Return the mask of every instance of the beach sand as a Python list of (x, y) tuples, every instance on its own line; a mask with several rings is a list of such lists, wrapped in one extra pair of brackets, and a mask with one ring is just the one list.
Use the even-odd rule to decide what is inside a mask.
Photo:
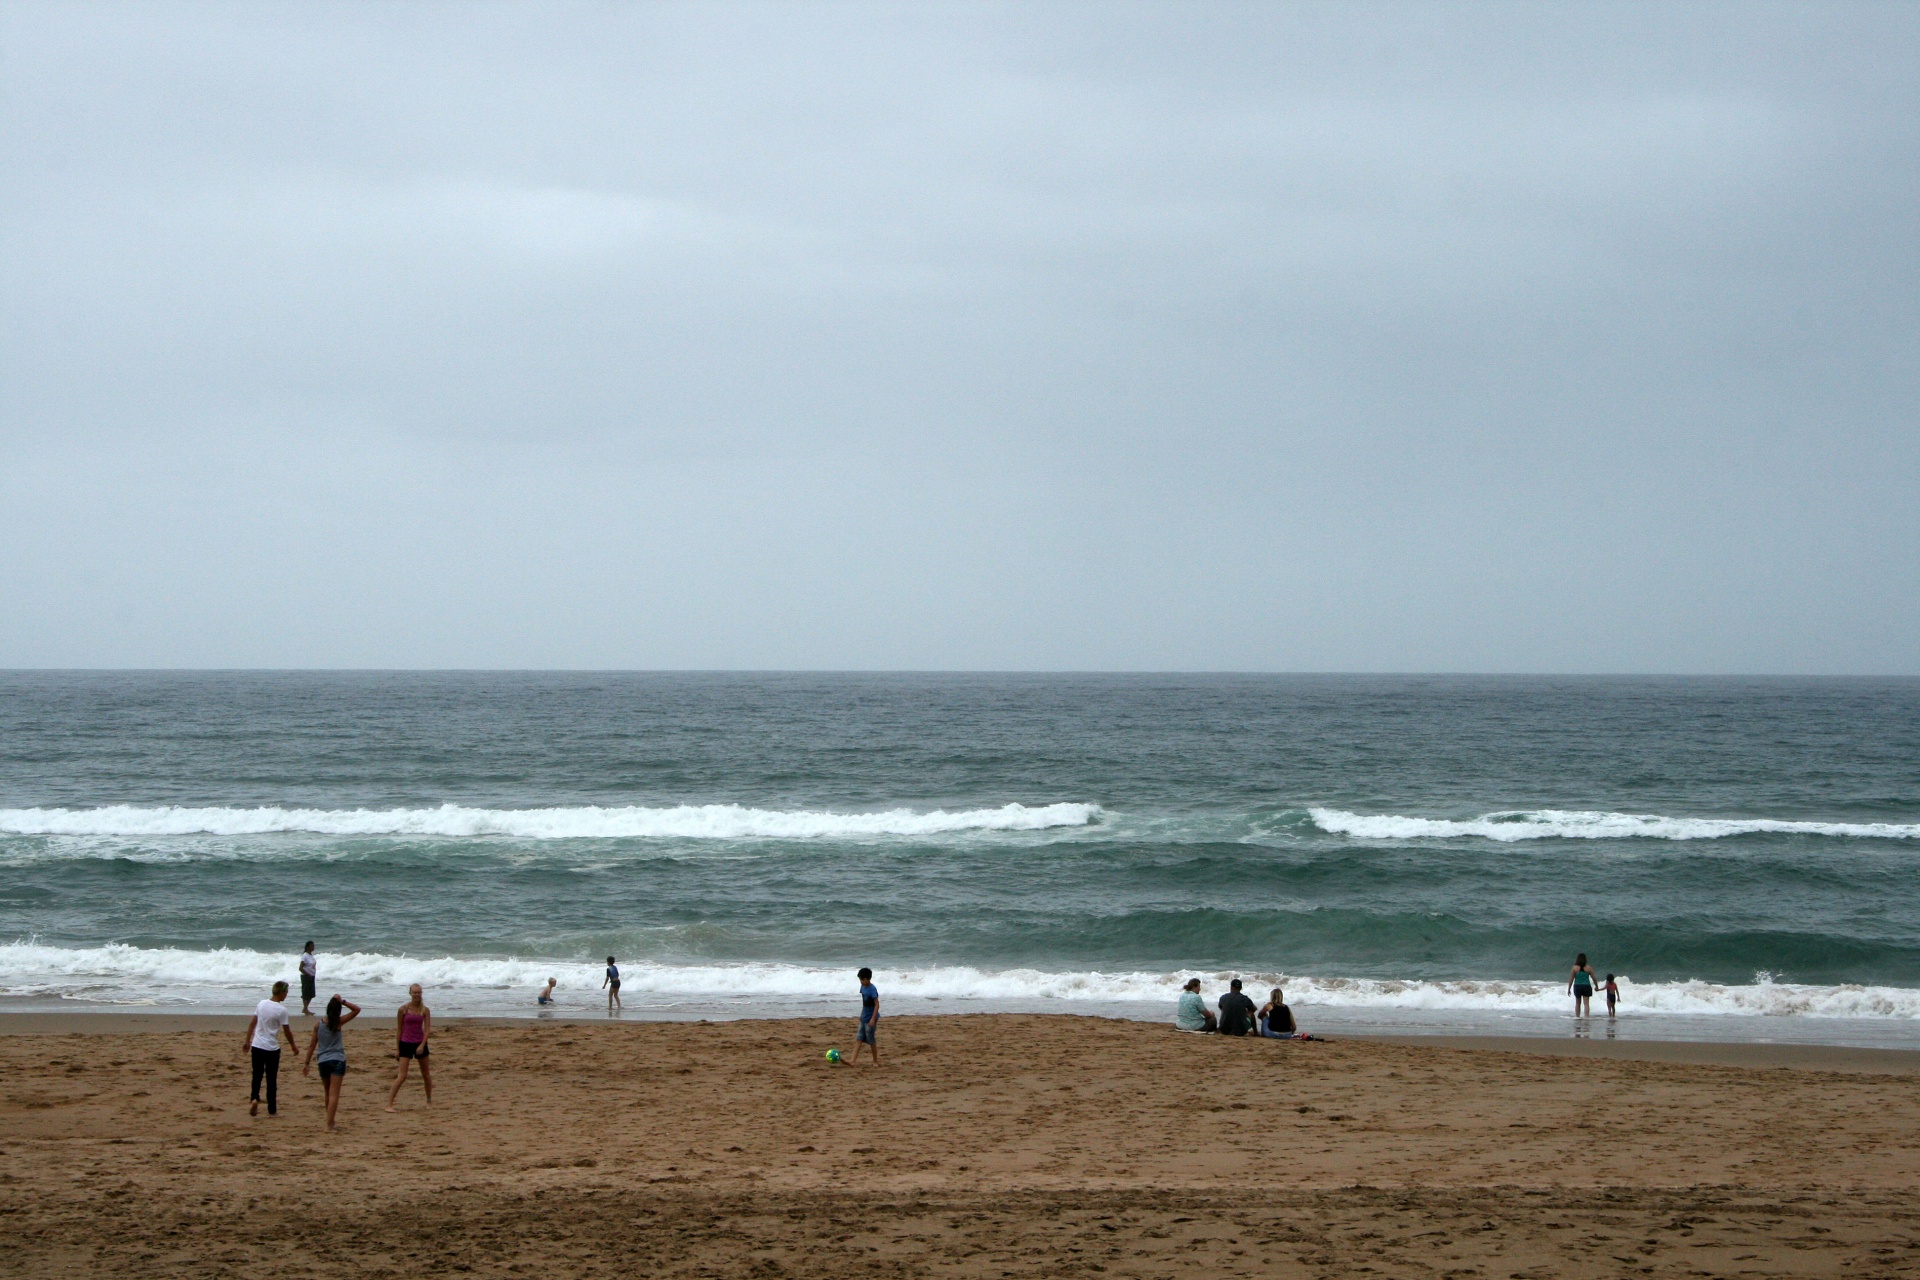
[(323, 1132), (317, 1078), (283, 1072), (280, 1117), (248, 1118), (240, 1022), (158, 1016), (0, 1017), (0, 1111), (0, 1276), (848, 1276), (1235, 1275), (1531, 1277), (1756, 1275), (1883, 1276), (1920, 1271), (1920, 1053), (1588, 1042), (1274, 1042), (1181, 1035), (1164, 1026), (1064, 1016), (986, 1015), (887, 1019), (882, 1070), (827, 1065), (825, 1047), (850, 1048), (851, 1021), (445, 1023), (434, 1033), (435, 1105), (425, 1107), (415, 1078), (389, 1116), (393, 1018), (369, 1015), (347, 1033), (351, 1063), (339, 1134)]

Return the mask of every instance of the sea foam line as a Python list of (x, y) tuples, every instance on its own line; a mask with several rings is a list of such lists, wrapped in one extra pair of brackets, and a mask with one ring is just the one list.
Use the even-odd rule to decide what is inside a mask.
[[(1198, 975), (1213, 988), (1238, 975), (1261, 996), (1269, 986), (1284, 986), (1291, 1003), (1358, 1009), (1564, 1013), (1569, 1006), (1564, 981), (1476, 980), (1387, 980), (1301, 975), (1259, 970), (1091, 971), (997, 970), (966, 966), (911, 966), (879, 971), (887, 994), (911, 998), (1010, 1004), (1049, 1001), (1072, 1005), (1162, 1003), (1170, 1012), (1186, 979)], [(0, 945), (0, 995), (63, 996), (113, 1003), (232, 1002), (235, 992), (251, 994), (296, 973), (294, 956), (239, 949), (198, 950), (128, 946), (58, 947), (27, 940)], [(1920, 988), (1778, 983), (1761, 976), (1750, 985), (1689, 981), (1637, 983), (1623, 974), (1620, 983), (1626, 1008), (1638, 1015), (1725, 1015), (1920, 1019)], [(322, 953), (318, 956), (322, 991), (364, 995), (381, 988), (397, 994), (413, 981), (447, 995), (535, 989), (554, 976), (568, 994), (596, 992), (603, 967), (575, 959), (416, 957), (372, 952)], [(621, 964), (624, 995), (690, 1005), (746, 1001), (768, 1004), (845, 999), (851, 983), (847, 969), (768, 962), (673, 964), (631, 960)]]
[(1755, 834), (1794, 834), (1838, 837), (1892, 839), (1920, 838), (1920, 823), (1872, 823), (1750, 819), (1683, 818), (1614, 812), (1546, 810), (1496, 812), (1466, 821), (1391, 815), (1364, 815), (1336, 809), (1314, 807), (1308, 811), (1313, 823), (1323, 831), (1367, 839), (1397, 839), (1478, 837), (1506, 842), (1552, 838), (1608, 839), (1643, 838), (1683, 841)]
[(0, 834), (121, 837), (298, 833), (375, 836), (512, 837), (527, 839), (662, 838), (701, 839), (797, 839), (935, 835), (975, 831), (1030, 831), (1092, 824), (1102, 812), (1096, 804), (1062, 803), (1031, 807), (1014, 802), (997, 808), (920, 812), (904, 808), (865, 813), (767, 810), (730, 804), (641, 807), (580, 806), (530, 809), (487, 809), (448, 804), (433, 808), (378, 810), (335, 810), (265, 807), (110, 806), (92, 809), (31, 808), (0, 810)]

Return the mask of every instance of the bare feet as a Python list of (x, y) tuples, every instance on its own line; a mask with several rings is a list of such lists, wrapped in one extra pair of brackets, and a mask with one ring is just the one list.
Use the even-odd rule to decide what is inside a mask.
[(249, 1112), (250, 1116), (257, 1116), (258, 1113), (259, 1103), (257, 1099), (251, 1101)]

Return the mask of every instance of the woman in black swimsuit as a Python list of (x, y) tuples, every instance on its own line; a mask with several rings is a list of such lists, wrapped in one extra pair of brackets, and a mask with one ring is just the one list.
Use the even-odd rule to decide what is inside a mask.
[(1595, 974), (1589, 963), (1585, 953), (1580, 953), (1576, 958), (1569, 980), (1568, 989), (1575, 999), (1575, 1017), (1585, 1017), (1590, 1015), (1590, 1002), (1596, 982)]

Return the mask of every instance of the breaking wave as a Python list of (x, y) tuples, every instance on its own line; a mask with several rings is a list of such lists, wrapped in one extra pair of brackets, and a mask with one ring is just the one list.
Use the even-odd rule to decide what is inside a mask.
[(1030, 831), (1092, 824), (1102, 812), (1096, 804), (1062, 803), (1031, 807), (1014, 802), (998, 808), (919, 812), (903, 808), (867, 813), (768, 810), (732, 805), (687, 805), (671, 807), (589, 806), (525, 809), (471, 808), (450, 804), (424, 809), (354, 810), (157, 806), (112, 806), (90, 809), (29, 808), (0, 810), (0, 834), (121, 837), (300, 833), (351, 836), (511, 837), (540, 840), (615, 838), (741, 839), (799, 839), (937, 835), (974, 831)]
[(1876, 839), (1920, 839), (1920, 823), (1830, 822), (1765, 819), (1684, 818), (1612, 812), (1547, 810), (1494, 812), (1468, 821), (1389, 815), (1366, 815), (1319, 807), (1308, 809), (1313, 824), (1325, 832), (1367, 839), (1399, 839), (1477, 837), (1506, 842), (1552, 838), (1606, 839), (1641, 838), (1685, 841), (1757, 834), (1789, 834)]
[[(1282, 985), (1296, 1005), (1375, 1010), (1565, 1012), (1568, 1002), (1563, 983), (1485, 980), (1387, 980), (1310, 976), (1250, 970), (1082, 971), (926, 966), (879, 971), (877, 979), (888, 995), (913, 999), (977, 1002), (986, 1007), (1058, 1002), (1065, 1007), (1152, 1003), (1171, 1009), (1185, 980), (1198, 975), (1212, 989), (1239, 975), (1256, 991)], [(26, 940), (0, 945), (0, 995), (68, 998), (107, 1004), (249, 1005), (266, 984), (295, 977), (294, 957), (242, 949), (193, 950), (122, 945), (70, 948)], [(487, 993), (519, 992), (525, 1002), (551, 976), (575, 999), (596, 999), (602, 966), (570, 959), (417, 957), (377, 953), (320, 954), (321, 990), (363, 994), (385, 988), (398, 1000), (407, 983), (422, 982), (434, 998), (452, 1005), (485, 1005)], [(1920, 989), (1847, 984), (1817, 985), (1774, 982), (1762, 973), (1751, 985), (1688, 981), (1640, 983), (1620, 977), (1624, 1007), (1638, 1015), (1725, 1015), (1920, 1020)], [(750, 1003), (772, 1006), (846, 1000), (850, 984), (847, 969), (764, 962), (670, 964), (641, 961), (621, 964), (624, 998), (687, 1011)]]

